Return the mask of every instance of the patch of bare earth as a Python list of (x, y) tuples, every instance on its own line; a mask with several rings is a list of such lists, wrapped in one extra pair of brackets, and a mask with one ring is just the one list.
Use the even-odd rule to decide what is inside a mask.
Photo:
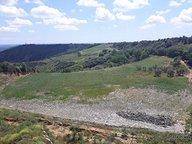
[(192, 70), (190, 70), (189, 74), (187, 76), (189, 83), (191, 83), (192, 85)]
[(0, 74), (0, 91), (4, 89), (5, 87), (11, 83), (12, 83), (18, 79), (21, 78), (28, 76), (30, 74), (26, 75), (21, 75), (17, 76), (19, 75), (16, 75), (12, 74), (14, 75), (9, 75), (8, 73), (8, 75), (1, 73)]
[[(83, 136), (84, 140), (90, 144), (94, 144), (95, 142), (96, 141), (92, 138), (97, 135), (98, 136), (105, 141), (106, 141), (109, 139), (110, 135), (115, 132), (115, 130), (111, 128), (107, 128), (105, 127), (101, 128), (101, 126), (87, 125), (82, 124), (80, 125), (72, 125), (68, 124), (67, 126), (65, 125), (60, 125), (54, 124), (52, 125), (46, 125), (47, 129), (58, 139), (65, 139), (71, 135), (75, 135), (74, 134), (73, 128), (75, 128), (78, 130), (74, 133), (76, 134), (80, 134)], [(124, 144), (137, 144), (137, 138), (133, 136), (130, 134), (126, 134), (126, 135), (121, 132), (117, 132), (114, 136), (113, 134), (113, 140), (115, 143)]]
[[(188, 68), (189, 72), (186, 76), (188, 79), (189, 83), (192, 83), (192, 70)], [(185, 65), (185, 67), (188, 67), (186, 63), (182, 60), (181, 59), (181, 64)]]
[(4, 119), (7, 124), (11, 125), (18, 126), (19, 124), (18, 120), (13, 119), (15, 118), (10, 118), (8, 117)]

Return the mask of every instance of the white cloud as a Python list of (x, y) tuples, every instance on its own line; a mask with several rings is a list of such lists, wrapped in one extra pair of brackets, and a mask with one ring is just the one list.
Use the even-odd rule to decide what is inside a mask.
[(79, 30), (78, 27), (71, 25), (55, 25), (54, 28), (62, 31), (67, 30)]
[(11, 6), (16, 5), (18, 2), (18, 0), (1, 0), (0, 3), (1, 4)]
[(37, 18), (41, 20), (41, 21), (37, 23), (43, 24), (48, 26), (48, 25), (52, 26), (56, 29), (61, 30), (78, 30), (78, 27), (83, 24), (86, 24), (87, 22), (86, 20), (82, 20), (74, 18), (70, 18), (68, 17), (63, 13), (57, 9), (51, 7), (45, 6), (40, 6), (33, 8), (31, 11), (31, 15), (35, 18)]
[(164, 17), (160, 15), (151, 15), (146, 21), (145, 23), (147, 23), (139, 28), (143, 29), (147, 29), (157, 25), (158, 24), (162, 24), (166, 23), (166, 21)]
[(0, 31), (3, 32), (19, 32), (19, 29), (22, 27), (28, 26), (32, 26), (32, 22), (31, 21), (27, 19), (15, 18), (15, 19), (11, 21), (12, 20), (8, 20), (6, 21), (7, 25), (8, 26), (4, 26), (0, 27)]
[[(95, 21), (100, 21), (113, 20), (117, 19), (121, 20), (128, 21), (135, 19), (135, 16), (130, 15), (126, 15), (121, 12), (117, 11), (116, 13), (111, 12), (108, 8), (106, 8), (105, 4), (101, 3), (97, 0), (78, 0), (77, 3), (77, 5), (82, 6), (88, 7), (92, 7), (96, 8), (95, 13)], [(141, 4), (141, 5), (144, 3), (140, 2), (143, 0), (136, 0), (133, 2), (136, 3), (139, 5)], [(115, 0), (114, 4), (116, 4), (117, 1), (119, 1), (119, 0)], [(135, 1), (139, 1), (139, 4), (137, 2)], [(144, 0), (145, 1), (147, 0)]]
[(142, 8), (148, 5), (149, 5), (149, 0), (115, 0), (113, 3), (113, 4), (115, 7), (115, 9), (113, 10), (118, 11), (127, 11), (129, 10)]
[(171, 20), (171, 23), (176, 25), (187, 24), (192, 24), (192, 7), (187, 9), (182, 10), (182, 12), (176, 17)]
[(0, 5), (0, 13), (2, 13), (8, 16), (15, 17), (22, 17), (27, 14), (24, 9), (15, 7), (16, 6), (10, 6)]
[(172, 7), (176, 7), (176, 8), (182, 5), (183, 4), (174, 0), (172, 0), (169, 2), (169, 6)]
[(141, 30), (145, 30), (150, 28), (156, 25), (154, 24), (146, 24), (140, 27)]
[(130, 21), (136, 18), (134, 17), (136, 16), (130, 15), (126, 15), (120, 12), (121, 13), (117, 13), (116, 16), (117, 19), (126, 21)]
[(6, 22), (8, 23), (9, 27), (13, 27), (18, 28), (26, 26), (31, 26), (32, 24), (32, 22), (31, 21), (27, 19), (16, 18), (12, 21), (8, 20)]
[(177, 8), (184, 4), (186, 2), (190, 2), (192, 0), (170, 0), (169, 5), (170, 7), (174, 7)]
[(157, 14), (155, 15), (164, 15), (170, 12), (172, 10), (169, 9), (165, 9), (167, 10), (162, 10), (154, 12)]
[(78, 30), (78, 26), (83, 25), (81, 24), (85, 24), (88, 22), (85, 20), (81, 20), (73, 18), (68, 18), (64, 16), (63, 17), (59, 17), (50, 19), (43, 19), (43, 22), (42, 23), (46, 25), (50, 25), (55, 26), (53, 27), (59, 30)]
[(59, 18), (48, 19), (44, 19), (43, 22), (44, 24), (49, 25), (77, 25), (87, 23), (87, 21), (85, 20), (80, 20), (73, 18), (61, 17), (57, 17)]
[(25, 0), (26, 3), (34, 3), (38, 5), (44, 5), (44, 1), (43, 3), (44, 0)]
[(18, 32), (19, 31), (18, 28), (11, 27), (7, 26), (8, 27), (2, 26), (4, 27), (0, 27), (0, 32)]
[(35, 33), (35, 31), (34, 30), (30, 30), (27, 32), (31, 33)]
[(105, 5), (102, 3), (100, 3), (96, 0), (78, 0), (77, 5), (81, 6), (90, 7), (100, 7)]
[(97, 7), (96, 10), (95, 15), (96, 19), (94, 20), (98, 21), (113, 20), (115, 20), (115, 18), (114, 14), (110, 12), (107, 8), (103, 7)]
[(151, 15), (146, 21), (147, 24), (153, 24), (162, 23), (166, 23), (166, 21), (164, 17), (159, 15)]
[(60, 17), (64, 14), (62, 13), (57, 9), (51, 7), (45, 6), (39, 6), (37, 7), (36, 7), (32, 9), (31, 10), (31, 15), (36, 18), (51, 18)]

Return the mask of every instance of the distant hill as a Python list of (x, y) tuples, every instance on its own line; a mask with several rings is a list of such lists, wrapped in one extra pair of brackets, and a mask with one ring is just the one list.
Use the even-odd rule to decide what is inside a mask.
[(37, 61), (52, 57), (61, 53), (69, 53), (74, 52), (85, 49), (91, 46), (93, 46), (93, 44), (55, 44), (39, 45), (32, 44), (28, 45), (22, 45), (16, 46), (10, 49), (0, 52), (0, 62), (6, 61), (11, 62), (24, 62)]
[(0, 52), (13, 47), (16, 45), (0, 45)]
[(28, 45), (22, 45), (16, 46), (10, 49), (0, 52), (0, 63), (5, 61), (14, 63), (27, 62), (26, 65), (31, 68), (34, 69), (34, 68), (44, 72), (70, 72), (87, 70), (92, 69), (92, 70), (101, 69), (109, 67), (114, 67), (142, 60), (147, 58), (153, 55), (160, 56), (165, 56), (170, 58), (174, 58), (183, 60), (188, 66), (192, 67), (192, 37), (180, 37), (176, 38), (172, 38), (162, 39), (150, 41), (126, 42), (111, 43), (101, 44), (54, 44), (36, 45), (32, 44)]

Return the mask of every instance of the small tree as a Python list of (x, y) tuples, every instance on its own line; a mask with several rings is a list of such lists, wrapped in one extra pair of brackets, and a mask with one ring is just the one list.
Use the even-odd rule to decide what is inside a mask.
[(81, 52), (79, 52), (77, 53), (78, 57), (81, 57), (82, 56)]
[(144, 67), (142, 68), (145, 73), (147, 71), (147, 67)]
[(179, 67), (181, 64), (181, 58), (180, 57), (176, 57), (176, 59), (175, 57), (172, 63), (173, 67)]
[(25, 63), (22, 63), (21, 68), (20, 66), (20, 71), (21, 69), (22, 74), (27, 74), (28, 72), (28, 71), (27, 67)]
[(18, 77), (21, 73), (20, 67), (16, 66), (16, 74)]
[(155, 75), (153, 76), (157, 77), (161, 77), (161, 74), (162, 72), (160, 68), (156, 68), (154, 72), (155, 72)]
[(3, 72), (3, 69), (0, 64), (0, 73)]
[(167, 71), (167, 76), (170, 77), (174, 77), (175, 75), (175, 70), (174, 72), (173, 68), (168, 68)]
[(142, 69), (142, 67), (140, 66), (136, 66), (136, 70), (139, 71), (143, 70)]
[(178, 76), (183, 76), (189, 72), (189, 70), (184, 66), (179, 66), (181, 67), (177, 68), (176, 72)]

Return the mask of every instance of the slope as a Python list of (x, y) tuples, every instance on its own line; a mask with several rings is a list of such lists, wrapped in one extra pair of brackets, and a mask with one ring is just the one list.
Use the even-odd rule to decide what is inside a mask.
[(27, 45), (22, 45), (16, 46), (10, 49), (0, 52), (0, 62), (6, 61), (11, 62), (26, 62), (43, 60), (44, 59), (49, 58), (58, 54), (63, 53), (69, 53), (78, 51), (92, 46), (94, 45), (90, 44), (53, 44), (41, 45), (29, 44), (31, 45), (25, 44)]
[(163, 74), (161, 77), (154, 77), (154, 73), (141, 71), (138, 71), (137, 68), (139, 66), (151, 67), (155, 65), (161, 66), (166, 65), (170, 62), (170, 59), (166, 57), (160, 57), (154, 56), (139, 62), (134, 63), (118, 67), (112, 68), (108, 68), (100, 70), (86, 71), (81, 72), (65, 73), (42, 73), (30, 75), (26, 77), (22, 78), (18, 80), (14, 83), (8, 86), (3, 90), (2, 95), (3, 97), (8, 98), (35, 99), (34, 98), (40, 99), (59, 100), (65, 100), (72, 96), (77, 96), (81, 99), (93, 99), (104, 96), (117, 89), (123, 89), (133, 87), (138, 87), (142, 88), (151, 86), (155, 86), (157, 89), (166, 91), (170, 93), (174, 93), (180, 90), (187, 89), (188, 85), (187, 77), (180, 77), (170, 78)]

